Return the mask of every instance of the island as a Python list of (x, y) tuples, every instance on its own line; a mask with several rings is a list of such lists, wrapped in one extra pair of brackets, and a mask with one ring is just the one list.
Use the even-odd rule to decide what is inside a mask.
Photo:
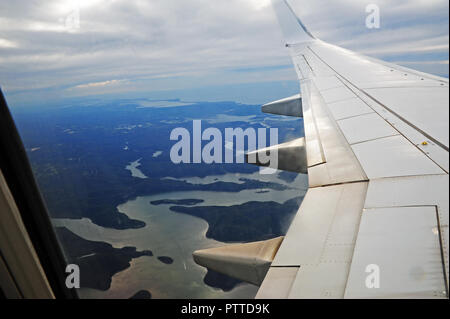
[(110, 288), (113, 275), (130, 267), (130, 260), (143, 256), (153, 256), (151, 250), (137, 251), (135, 247), (126, 247), (118, 249), (107, 243), (103, 242), (89, 241), (75, 234), (65, 227), (57, 227), (56, 232), (59, 239), (65, 249), (65, 253), (69, 263), (78, 265), (80, 269), (80, 284), (82, 288), (92, 288), (102, 290), (106, 290)]
[(273, 201), (264, 202), (254, 201), (244, 203), (240, 205), (226, 206), (199, 206), (195, 207), (177, 206), (170, 207), (171, 211), (187, 214), (204, 219), (208, 224), (208, 229), (205, 237), (219, 241), (226, 242), (243, 242), (263, 240), (280, 236), (285, 235), (286, 231), (300, 204), (304, 197), (300, 196), (289, 200), (281, 204)]
[(149, 291), (145, 290), (140, 290), (135, 294), (128, 299), (151, 299), (152, 297), (151, 293)]
[(278, 173), (278, 177), (282, 180), (288, 183), (290, 183), (294, 181), (297, 178), (298, 174), (298, 173), (291, 172), (287, 171), (282, 171)]
[(158, 259), (158, 260), (165, 264), (171, 264), (173, 263), (173, 259), (169, 257), (165, 256), (160, 256), (156, 258)]
[(181, 199), (177, 200), (166, 199), (162, 200), (158, 200), (149, 202), (153, 205), (157, 205), (170, 204), (188, 206), (193, 206), (204, 202), (204, 200), (200, 199)]

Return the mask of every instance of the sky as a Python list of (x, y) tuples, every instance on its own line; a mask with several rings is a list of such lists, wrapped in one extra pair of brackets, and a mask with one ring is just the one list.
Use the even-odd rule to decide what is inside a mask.
[[(259, 104), (298, 93), (298, 82), (277, 21), (269, 0), (30, 0), (0, 1), (0, 84), (11, 107), (51, 105), (62, 105), (68, 101), (85, 101), (91, 99), (139, 98), (162, 99), (180, 98), (189, 101), (233, 100), (238, 102)], [(318, 38), (354, 51), (425, 72), (448, 77), (449, 35), (448, 0), (288, 0), (307, 28)], [(365, 9), (368, 4), (376, 4), (380, 7), (381, 24), (379, 29), (367, 29), (365, 21), (368, 14)]]

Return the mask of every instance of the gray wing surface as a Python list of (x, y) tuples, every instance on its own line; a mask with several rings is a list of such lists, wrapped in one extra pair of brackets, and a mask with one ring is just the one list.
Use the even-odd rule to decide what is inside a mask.
[[(273, 0), (273, 5), (280, 21), (300, 84), (301, 100), (299, 113), (304, 118), (305, 136), (301, 150), (305, 153), (309, 184), (308, 192), (284, 239), (273, 247), (273, 256), (267, 256), (267, 244), (263, 244), (265, 254), (252, 255), (252, 262), (240, 257), (233, 260), (237, 265), (258, 266), (259, 275), (263, 269), (264, 278), (253, 282), (261, 285), (256, 298), (447, 298), (449, 269), (448, 251), (449, 187), (449, 121), (449, 89), (448, 80), (370, 58), (324, 42), (314, 37), (295, 14), (286, 0)], [(291, 99), (290, 106), (281, 103), (280, 112), (294, 113)], [(264, 107), (275, 114), (278, 101)], [(222, 255), (222, 261), (233, 259)], [(223, 272), (235, 275), (235, 271)]]
[[(258, 293), (258, 298), (384, 298), (447, 297), (448, 283), (448, 195), (449, 95), (448, 80), (376, 60), (326, 43), (312, 37), (285, 0), (273, 0), (280, 21), (291, 21), (291, 25), (282, 25), (301, 88), (310, 188), (301, 207), (275, 257)], [(380, 275), (377, 283), (371, 281), (371, 275)], [(301, 39), (294, 43), (288, 39)]]

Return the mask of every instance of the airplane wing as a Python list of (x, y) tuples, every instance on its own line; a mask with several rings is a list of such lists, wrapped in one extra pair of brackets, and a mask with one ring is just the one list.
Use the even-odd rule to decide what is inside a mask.
[(262, 107), (265, 112), (304, 117), (305, 136), (302, 141), (289, 146), (288, 153), (294, 152), (297, 156), (283, 156), (286, 146), (280, 145), (282, 157), (279, 164), (285, 169), (309, 172), (309, 190), (285, 237), (268, 241), (199, 251), (193, 254), (197, 262), (210, 268), (261, 285), (256, 298), (448, 298), (449, 190), (449, 89), (448, 80), (367, 57), (324, 42), (314, 37), (295, 14), (286, 0), (273, 0), (273, 5), (280, 21), (300, 84), (301, 95), (274, 102)]

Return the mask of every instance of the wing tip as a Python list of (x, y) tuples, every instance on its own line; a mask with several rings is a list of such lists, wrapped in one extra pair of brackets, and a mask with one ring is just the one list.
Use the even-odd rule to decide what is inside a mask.
[(305, 42), (317, 39), (308, 29), (297, 15), (287, 0), (272, 0), (272, 5), (276, 13), (277, 17), (285, 38), (287, 42), (287, 46), (293, 44)]

